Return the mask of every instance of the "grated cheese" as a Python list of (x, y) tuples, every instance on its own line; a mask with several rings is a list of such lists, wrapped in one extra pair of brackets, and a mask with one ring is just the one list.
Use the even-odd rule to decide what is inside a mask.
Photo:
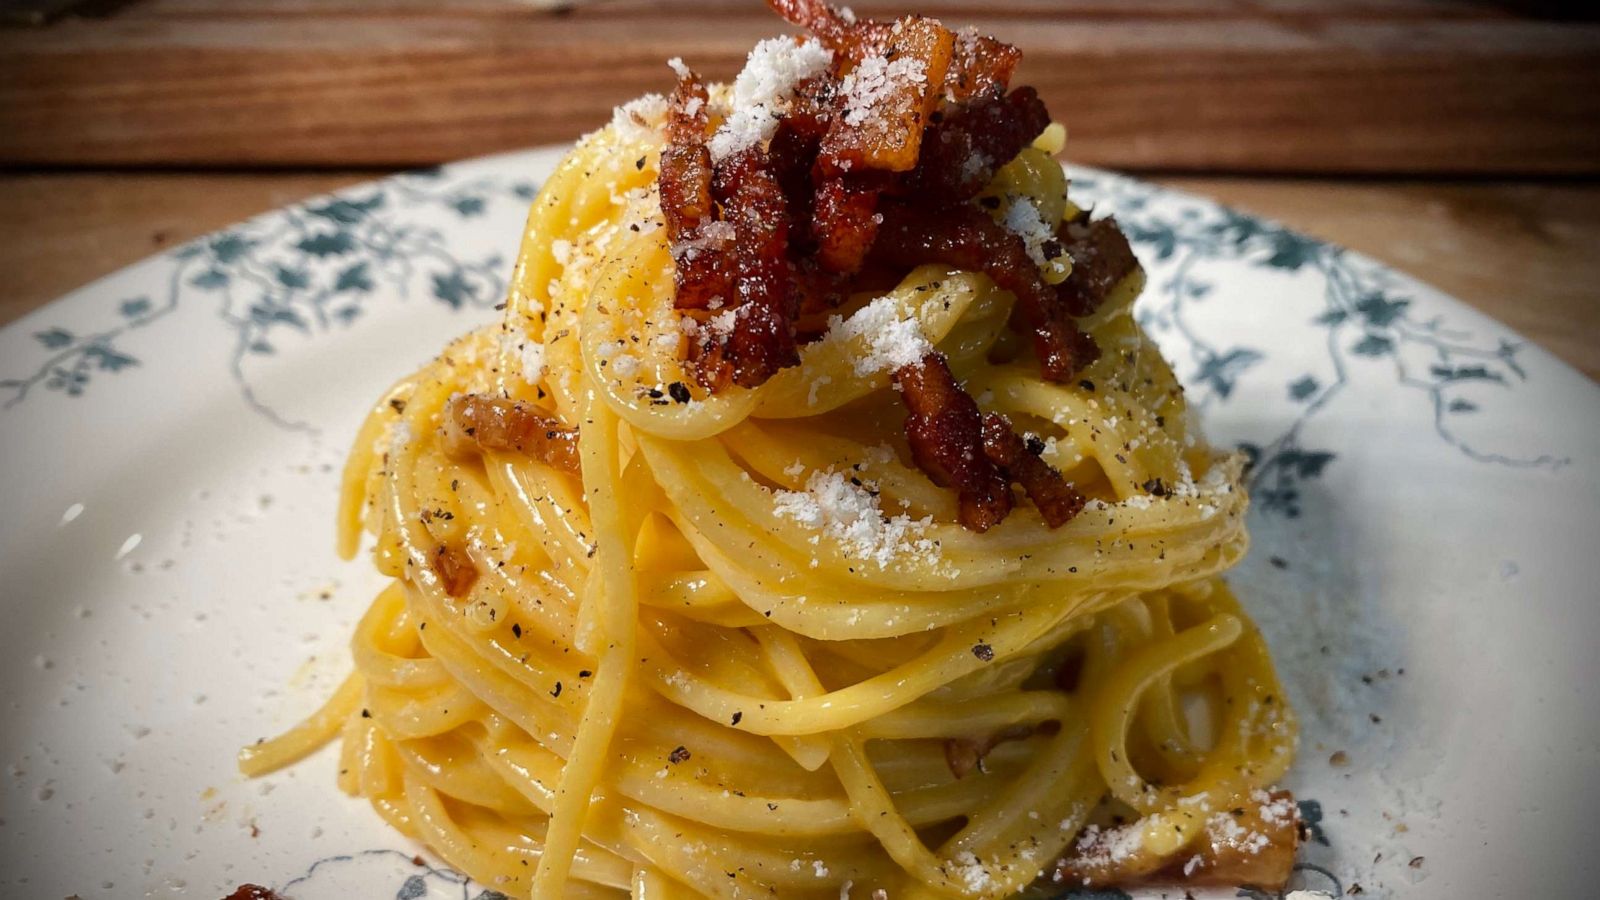
[(681, 332), (675, 331), (664, 331), (651, 338), (651, 343), (658, 352), (670, 355), (677, 353), (681, 345)]
[(808, 390), (807, 403), (808, 406), (816, 406), (819, 398), (819, 391), (832, 382), (831, 376), (825, 375), (820, 376), (811, 383)]
[[(415, 440), (415, 435), (408, 420), (402, 418), (397, 420), (391, 428), (391, 444), (395, 452), (400, 452)], [(131, 544), (137, 545), (137, 541), (130, 539)], [(458, 395), (451, 395), (453, 399)]]
[(933, 522), (930, 516), (917, 521), (904, 514), (888, 518), (883, 515), (874, 484), (834, 470), (811, 472), (802, 491), (777, 491), (775, 495), (775, 513), (796, 522), (808, 530), (837, 540), (848, 555), (870, 560), (883, 570), (900, 557), (916, 554), (931, 558), (937, 555), (938, 545), (924, 535)]
[(614, 109), (611, 126), (620, 140), (631, 144), (656, 139), (668, 113), (668, 102), (664, 96), (649, 92)]
[(737, 309), (728, 309), (707, 320), (706, 325), (714, 334), (722, 338), (726, 338), (732, 333), (736, 325), (738, 314)]
[(703, 225), (695, 237), (685, 240), (673, 242), (670, 248), (674, 260), (694, 260), (701, 251), (721, 249), (725, 247), (735, 239), (736, 233), (734, 226), (727, 221), (715, 221)]
[(993, 889), (995, 882), (989, 871), (975, 855), (969, 851), (964, 851), (956, 857), (954, 874), (970, 892), (979, 893)]
[(750, 53), (744, 68), (735, 79), (731, 91), (732, 112), (710, 140), (709, 149), (714, 162), (719, 162), (734, 154), (770, 139), (775, 131), (780, 117), (786, 112), (799, 83), (824, 72), (832, 65), (833, 53), (812, 38), (797, 42), (785, 36), (760, 41)]
[(1046, 255), (1046, 244), (1059, 243), (1053, 228), (1043, 220), (1034, 204), (1026, 199), (1016, 198), (1010, 204), (1001, 223), (1007, 229), (1021, 237), (1030, 259), (1043, 271), (1065, 275), (1068, 255), (1058, 250), (1053, 257)]
[(531, 385), (535, 385), (543, 378), (546, 368), (546, 349), (543, 343), (536, 341), (528, 340), (523, 343), (520, 349), (520, 356), (522, 367), (522, 377)]
[(840, 340), (864, 339), (867, 343), (867, 352), (853, 361), (857, 375), (869, 376), (916, 363), (933, 350), (933, 346), (922, 333), (919, 321), (915, 318), (902, 319), (894, 298), (886, 296), (875, 300), (846, 319), (839, 316), (830, 317), (828, 338)]
[(1113, 863), (1120, 863), (1137, 854), (1143, 848), (1143, 831), (1137, 822), (1126, 826), (1103, 829), (1096, 825), (1088, 825), (1078, 838), (1075, 849), (1081, 857), (1108, 860)]

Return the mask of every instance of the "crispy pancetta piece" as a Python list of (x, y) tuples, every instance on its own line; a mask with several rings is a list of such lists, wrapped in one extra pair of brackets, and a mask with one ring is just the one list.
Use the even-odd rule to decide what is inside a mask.
[(1073, 316), (1085, 316), (1094, 312), (1118, 283), (1140, 266), (1127, 239), (1112, 217), (1089, 221), (1087, 213), (1083, 213), (1060, 230), (1064, 246), (1074, 262), (1070, 274), (1057, 288), (1058, 299), (1066, 313)]
[(997, 170), (1013, 159), (1049, 125), (1049, 113), (1033, 88), (1024, 86), (1008, 94), (998, 84), (962, 102), (948, 107), (927, 131), (918, 164), (908, 177), (908, 193), (923, 205), (959, 203), (975, 197), (992, 180)]
[(1011, 77), (1023, 54), (1016, 47), (968, 28), (956, 33), (955, 49), (946, 79), (946, 93), (949, 98), (958, 101), (974, 95), (990, 92), (998, 87), (1002, 92), (1009, 86)]
[(658, 181), (663, 215), (675, 265), (675, 306), (680, 309), (703, 309), (731, 295), (728, 283), (731, 244), (725, 229), (717, 228), (712, 193), (713, 170), (706, 134), (708, 126), (708, 93), (699, 76), (691, 72), (681, 75), (670, 100), (665, 144), (661, 153)]
[(937, 484), (956, 489), (958, 496), (958, 519), (970, 530), (983, 532), (1003, 520), (1014, 505), (1008, 481), (983, 451), (982, 422), (977, 404), (956, 381), (941, 353), (930, 353), (917, 363), (898, 368), (893, 376), (910, 414), (904, 426), (914, 461)]
[(1044, 461), (1014, 430), (1010, 421), (1000, 414), (990, 413), (984, 417), (983, 444), (985, 453), (1010, 479), (1020, 485), (1051, 528), (1059, 527), (1077, 515), (1084, 507), (1087, 499), (1054, 468)]
[(856, 22), (853, 16), (848, 17), (824, 0), (767, 0), (769, 8), (788, 21), (808, 31), (836, 52), (845, 51), (862, 37), (854, 31), (861, 26), (876, 23)]
[(1046, 284), (1020, 237), (1000, 225), (978, 207), (960, 205), (935, 211), (885, 202), (883, 221), (872, 253), (891, 265), (912, 266), (928, 263), (940, 263), (988, 275), (1001, 288), (1012, 292), (1017, 299), (1012, 326), (1031, 336), (1046, 380), (1065, 382), (1098, 356), (1098, 348), (1059, 307), (1054, 288)]
[(703, 355), (695, 375), (702, 385), (713, 391), (730, 383), (748, 387), (759, 386), (779, 370), (797, 364), (799, 357), (792, 322), (798, 311), (794, 268), (789, 255), (789, 203), (765, 150), (754, 145), (724, 160), (717, 168), (712, 191), (734, 233), (734, 271), (732, 304), (701, 328)]
[(951, 738), (944, 741), (944, 749), (947, 765), (954, 777), (960, 779), (974, 771), (984, 771), (984, 762), (989, 753), (1001, 744), (1011, 741), (1024, 740), (1036, 734), (1053, 733), (1059, 729), (1059, 723), (1051, 721), (1039, 725), (1019, 724), (1004, 728), (981, 739), (965, 738)]
[[(896, 23), (856, 18), (822, 0), (768, 0), (769, 7), (790, 22), (807, 30), (837, 53), (854, 62), (883, 49)], [(944, 86), (947, 96), (954, 101), (989, 90), (996, 85), (1006, 87), (1022, 55), (1016, 47), (968, 28), (954, 34), (953, 51)]]
[(222, 900), (287, 900), (281, 895), (266, 887), (254, 884), (247, 883), (240, 886)]
[(954, 35), (934, 19), (912, 16), (897, 21), (880, 42), (858, 60), (840, 84), (839, 109), (822, 141), (818, 167), (826, 176), (856, 169), (906, 173), (916, 166), (924, 130), (943, 94), (944, 81), (954, 50)]
[(445, 429), (448, 447), (456, 452), (471, 444), (482, 450), (520, 452), (571, 475), (581, 475), (577, 430), (566, 426), (528, 403), (473, 394), (461, 394), (450, 398), (445, 407)]
[(444, 544), (438, 544), (430, 558), (430, 566), (448, 596), (458, 598), (466, 595), (476, 581), (479, 574), (474, 562), (464, 549)]
[(882, 190), (880, 186), (852, 177), (847, 173), (822, 182), (816, 189), (811, 228), (817, 261), (822, 268), (835, 273), (848, 275), (858, 272), (876, 240), (879, 222), (877, 211)]

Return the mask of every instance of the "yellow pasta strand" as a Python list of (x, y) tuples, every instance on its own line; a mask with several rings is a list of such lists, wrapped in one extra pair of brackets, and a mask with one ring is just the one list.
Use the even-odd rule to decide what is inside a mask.
[[(1296, 732), (1260, 637), (1218, 576), (1246, 551), (1240, 460), (1211, 450), (1193, 430), (1175, 377), (1130, 315), (1144, 275), (1133, 273), (1085, 325), (1106, 352), (1077, 385), (1044, 383), (1030, 357), (993, 363), (1013, 299), (982, 275), (921, 266), (884, 294), (853, 297), (838, 313), (845, 320), (867, 307), (918, 323), (985, 409), (1003, 413), (1044, 442), (1043, 457), (1094, 498), (1078, 518), (1052, 531), (1026, 503), (985, 535), (956, 525), (954, 499), (917, 469), (899, 432), (904, 413), (886, 373), (859, 369), (865, 338), (837, 327), (764, 386), (705, 396), (683, 371), (680, 318), (672, 305), (672, 268), (654, 185), (659, 146), (606, 129), (587, 139), (557, 168), (532, 206), (503, 321), (463, 337), (379, 399), (359, 432), (345, 472), (338, 514), (340, 552), (349, 557), (370, 533), (376, 566), (393, 579), (359, 623), (351, 645), (356, 673), (303, 725), (240, 752), (240, 769), (253, 776), (290, 764), (339, 736), (343, 789), (367, 798), (385, 819), (482, 883), (515, 896), (677, 898), (1003, 897), (1025, 889), (1110, 815), (1135, 816), (1140, 834), (1121, 871), (1149, 873), (1202, 834), (1204, 822), (1283, 775)], [(513, 397), (579, 430), (581, 477), (519, 454), (463, 450), (444, 439), (445, 406), (457, 392)], [(1004, 204), (1030, 202), (1052, 222), (1072, 215), (1055, 128), (998, 174), (988, 193)], [(466, 553), (479, 577), (454, 597), (432, 563), (445, 544)], [(966, 772), (951, 762), (965, 747), (980, 760)]]

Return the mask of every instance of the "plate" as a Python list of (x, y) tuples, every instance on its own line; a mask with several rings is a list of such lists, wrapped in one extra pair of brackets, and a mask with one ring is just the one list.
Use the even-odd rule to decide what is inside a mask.
[[(255, 782), (235, 773), (236, 746), (282, 729), (316, 706), (347, 671), (346, 637), (380, 581), (365, 559), (342, 563), (332, 549), (335, 485), (345, 449), (372, 398), (459, 333), (495, 318), (528, 202), (561, 153), (547, 148), (410, 173), (276, 211), (143, 262), (66, 296), (0, 332), (0, 613), (0, 709), (0, 895), (36, 897), (220, 897), (242, 880), (290, 888), (293, 897), (482, 897), (484, 891), (434, 863), (334, 787), (334, 753)], [(1243, 213), (1106, 172), (1074, 168), (1075, 196), (1116, 214), (1152, 275), (1137, 315), (1173, 362), (1216, 442), (1242, 445), (1253, 458), (1252, 552), (1233, 579), (1267, 636), (1305, 730), (1292, 782), (1312, 834), (1295, 885), (1340, 893), (1432, 897), (1581, 896), (1600, 878), (1589, 826), (1600, 795), (1600, 717), (1591, 652), (1600, 627), (1600, 387), (1466, 306), (1369, 260)]]

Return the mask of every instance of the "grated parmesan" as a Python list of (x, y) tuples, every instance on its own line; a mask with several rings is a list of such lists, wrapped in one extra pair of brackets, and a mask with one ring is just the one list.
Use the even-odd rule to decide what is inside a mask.
[(833, 62), (832, 52), (813, 39), (797, 42), (785, 36), (760, 41), (750, 53), (744, 68), (735, 79), (731, 91), (732, 112), (711, 139), (709, 146), (713, 162), (719, 162), (734, 154), (770, 139), (775, 131), (780, 117), (786, 112), (798, 84), (827, 70)]
[(969, 851), (964, 851), (956, 858), (953, 875), (971, 892), (979, 893), (993, 889), (995, 885), (994, 879), (988, 870), (976, 856)]
[(1143, 846), (1143, 830), (1137, 822), (1126, 826), (1103, 829), (1095, 825), (1088, 825), (1078, 838), (1075, 849), (1078, 854), (1086, 858), (1107, 860), (1113, 863), (1121, 863), (1140, 852)]
[(669, 355), (677, 354), (681, 345), (681, 331), (664, 331), (651, 338), (651, 343), (657, 352)]
[(668, 102), (664, 96), (649, 92), (614, 109), (611, 126), (619, 139), (628, 143), (639, 143), (656, 139), (668, 113)]
[(839, 316), (829, 317), (829, 338), (848, 341), (859, 338), (867, 341), (867, 352), (853, 361), (857, 375), (869, 376), (916, 363), (934, 349), (922, 332), (917, 318), (901, 318), (899, 309), (893, 298), (886, 296), (875, 300), (846, 319)]
[(735, 239), (736, 233), (733, 225), (725, 221), (716, 221), (705, 224), (694, 238), (675, 242), (669, 247), (674, 260), (694, 260), (702, 250), (722, 249)]
[(738, 309), (730, 309), (719, 313), (706, 321), (705, 326), (715, 335), (721, 338), (726, 338), (734, 331), (738, 317)]
[[(1014, 198), (1007, 209), (1001, 224), (1015, 234), (1021, 237), (1029, 257), (1042, 271), (1065, 275), (1067, 255), (1062, 251), (1054, 229), (1044, 221), (1035, 205), (1026, 199)], [(1055, 245), (1053, 256), (1047, 254), (1046, 247), (1051, 244)]]
[(817, 534), (825, 535), (839, 542), (848, 555), (870, 560), (883, 570), (898, 558), (913, 554), (931, 557), (937, 554), (937, 544), (924, 535), (932, 522), (931, 516), (916, 521), (904, 514), (888, 518), (883, 515), (874, 485), (845, 473), (829, 470), (811, 472), (802, 491), (776, 491), (774, 512)]
[(819, 398), (819, 391), (832, 382), (831, 376), (825, 375), (821, 375), (811, 383), (808, 390), (807, 405), (813, 407), (817, 405)]
[(520, 358), (522, 366), (522, 376), (527, 383), (534, 386), (543, 378), (546, 368), (546, 349), (543, 343), (530, 340), (524, 342), (520, 349)]
[(640, 361), (637, 357), (630, 354), (620, 354), (611, 362), (612, 370), (618, 377), (629, 378), (638, 372), (640, 365)]

